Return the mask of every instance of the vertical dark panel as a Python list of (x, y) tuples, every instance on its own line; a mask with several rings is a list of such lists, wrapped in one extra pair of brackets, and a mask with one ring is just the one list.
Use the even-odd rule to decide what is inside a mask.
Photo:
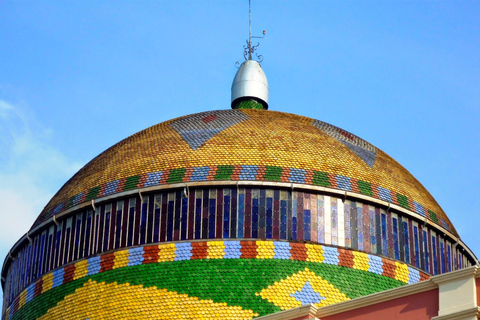
[(190, 191), (188, 197), (188, 232), (187, 239), (189, 240), (193, 240), (194, 238), (195, 214), (195, 191)]
[(158, 193), (159, 194), (155, 194), (154, 215), (153, 237), (153, 243), (157, 243), (160, 242), (160, 238), (161, 220), (162, 199), (162, 194)]
[(291, 206), (291, 211), (292, 209), (291, 216), (291, 239), (293, 240), (297, 240), (298, 235), (297, 234), (297, 229), (298, 219), (297, 215), (298, 211), (297, 205), (298, 193), (297, 191), (292, 191)]
[(117, 225), (117, 202), (113, 202), (112, 204), (111, 219), (110, 229), (109, 242), (108, 250), (113, 250), (115, 246), (116, 229)]
[(288, 238), (287, 232), (287, 228), (288, 222), (287, 215), (288, 197), (287, 192), (282, 190), (280, 193), (280, 239), (287, 240)]
[(397, 261), (400, 257), (399, 252), (399, 241), (398, 228), (399, 230), (398, 220), (396, 217), (392, 216), (392, 231), (394, 247), (394, 257)]
[(381, 215), (380, 208), (375, 207), (375, 221), (376, 231), (375, 229), (376, 237), (376, 253), (381, 254), (382, 252), (382, 243), (381, 224)]
[(387, 218), (387, 214), (382, 212), (381, 213), (381, 226), (382, 232), (381, 230), (382, 246), (382, 254), (385, 256), (389, 256), (389, 250), (388, 233)]
[(358, 229), (359, 227), (357, 223), (357, 204), (355, 201), (351, 201), (350, 209), (350, 213), (351, 239), (351, 245), (352, 249), (358, 249)]
[(122, 241), (122, 230), (123, 228), (122, 223), (124, 218), (123, 215), (123, 205), (124, 207), (123, 201), (117, 201), (116, 206), (116, 229), (115, 240), (115, 244), (114, 248), (116, 249), (120, 248)]
[(287, 214), (287, 240), (292, 240), (293, 238), (293, 215), (292, 211), (293, 195), (293, 191), (288, 191), (287, 194), (286, 208)]
[(417, 268), (420, 268), (421, 267), (420, 262), (420, 250), (419, 233), (419, 229), (417, 225), (416, 225), (414, 226), (413, 227), (413, 234), (414, 232), (413, 239), (414, 241), (412, 251), (414, 251), (414, 255), (415, 259), (414, 264)]
[(421, 264), (419, 266), (422, 270), (426, 270), (425, 263), (424, 245), (423, 234), (423, 228), (419, 223), (418, 228), (419, 247), (419, 259), (417, 259), (417, 263)]
[(208, 238), (210, 239), (214, 239), (215, 237), (216, 225), (216, 206), (217, 194), (216, 189), (211, 189), (209, 190), (208, 213)]
[(273, 190), (267, 190), (266, 193), (266, 208), (265, 206), (266, 212), (266, 238), (268, 239), (272, 239), (273, 237), (273, 199), (274, 193), (273, 195)]
[(204, 239), (208, 239), (209, 218), (209, 212), (210, 200), (209, 196), (210, 194), (209, 189), (204, 189), (203, 192), (203, 196), (202, 217), (202, 231), (201, 238)]
[(273, 239), (280, 239), (280, 190), (276, 189), (274, 190), (273, 205), (273, 231), (272, 229), (273, 235)]
[(266, 190), (262, 188), (262, 189), (259, 190), (259, 201), (258, 216), (259, 214), (258, 223), (258, 237), (262, 239), (266, 239)]
[(104, 252), (108, 250), (110, 235), (111, 217), (112, 213), (111, 204), (106, 204), (105, 207), (104, 222), (103, 241), (103, 247), (102, 252)]
[(151, 194), (147, 197), (149, 197), (148, 208), (148, 212), (147, 227), (148, 225), (147, 232), (147, 240), (146, 238), (147, 243), (152, 243), (153, 241), (153, 236), (155, 228), (155, 223), (154, 225), (155, 219), (154, 220), (155, 215), (155, 211), (154, 207), (155, 203), (155, 198), (154, 194)]
[[(215, 239), (219, 239), (223, 238), (223, 226), (224, 222), (223, 205), (223, 189), (219, 188), (218, 190), (217, 188), (216, 203), (216, 224)], [(227, 226), (228, 224), (229, 220), (228, 222), (227, 220)]]
[(180, 236), (181, 218), (181, 214), (182, 196), (182, 192), (183, 191), (179, 190), (175, 193), (175, 200), (174, 219), (173, 240), (176, 241), (180, 240)]
[(83, 258), (88, 257), (90, 253), (91, 241), (92, 226), (93, 212), (92, 210), (87, 210), (86, 214), (85, 227), (84, 243)]
[(432, 240), (431, 233), (430, 229), (426, 227), (427, 235), (427, 249), (426, 256), (428, 257), (429, 265), (429, 272), (430, 274), (434, 274), (433, 262), (432, 245)]
[(187, 240), (188, 220), (188, 199), (184, 194), (181, 199), (181, 224), (180, 228), (181, 232), (180, 237), (181, 240)]
[(84, 219), (83, 218), (83, 214), (79, 212), (76, 216), (75, 229), (75, 242), (73, 259), (76, 260), (79, 258), (79, 253), (81, 252), (82, 248), (82, 244), (81, 239), (82, 241), (82, 227)]
[[(415, 244), (413, 243), (411, 244), (409, 240), (409, 234), (408, 221), (403, 221), (403, 233), (404, 241), (403, 241), (405, 248), (405, 262), (410, 264), (415, 265)], [(413, 262), (412, 259), (411, 259), (413, 256)], [(412, 252), (413, 254), (410, 253)]]
[(433, 274), (436, 275), (439, 273), (439, 268), (437, 252), (438, 252), (438, 245), (436, 236), (432, 235), (431, 236), (432, 244), (433, 262)]
[(130, 198), (128, 202), (128, 227), (127, 242), (127, 246), (129, 247), (133, 245), (134, 243), (135, 223), (136, 225), (135, 213), (136, 199), (134, 198)]
[[(40, 258), (38, 264), (39, 262), (39, 266), (37, 276), (41, 276), (42, 275), (44, 271), (43, 266), (44, 265), (43, 263), (45, 259), (45, 249), (47, 238), (47, 232), (45, 229), (41, 234), (40, 254), (39, 256)], [(17, 263), (17, 267), (18, 265), (18, 261), (16, 261)]]
[(259, 210), (259, 189), (252, 189), (252, 215), (251, 213), (252, 218), (252, 222), (251, 226), (252, 232), (252, 238), (258, 238), (258, 230)]
[(173, 239), (174, 216), (175, 206), (175, 192), (170, 192), (168, 193), (167, 220), (167, 221), (166, 241), (172, 241)]
[(203, 190), (196, 190), (195, 195), (196, 195), (195, 200), (195, 239), (201, 239), (202, 233), (201, 235), (202, 227), (202, 210)]
[(394, 249), (393, 232), (392, 219), (391, 212), (388, 211), (387, 214), (387, 220), (388, 244), (389, 246), (388, 255), (390, 258), (394, 258), (395, 254)]
[[(50, 262), (51, 261), (52, 245), (54, 236), (54, 230), (53, 226), (50, 226), (48, 230), (47, 236), (47, 240), (45, 260), (45, 264), (44, 271), (46, 272), (50, 271), (51, 267)], [(22, 269), (23, 267), (23, 260), (22, 263)]]
[(101, 252), (103, 241), (103, 232), (104, 222), (105, 206), (103, 205), (101, 206), (100, 207), (100, 213), (96, 218), (97, 227), (96, 230), (96, 246), (95, 253)]
[(300, 240), (304, 240), (305, 238), (305, 225), (304, 204), (304, 193), (302, 192), (297, 192), (297, 209), (296, 207), (297, 213), (297, 239)]
[[(86, 225), (86, 212), (83, 212), (79, 214), (78, 219), (79, 217), (81, 226), (79, 231), (78, 240), (76, 240), (80, 243), (78, 244), (78, 248), (75, 259), (82, 259), (84, 254), (85, 231)], [(54, 269), (56, 267), (52, 265)]]
[(68, 262), (74, 261), (73, 260), (74, 240), (75, 238), (75, 221), (74, 217), (71, 217), (71, 225), (70, 238), (69, 245)]
[[(24, 261), (25, 253), (25, 248), (24, 246), (21, 250), (20, 248), (17, 258), (20, 262), (19, 275), (19, 289), (23, 288), (24, 284), (24, 275), (25, 259)], [(51, 250), (50, 250), (50, 246), (48, 246), (47, 247), (47, 251), (50, 251), (49, 254), (48, 253), (47, 265), (48, 267), (50, 260), (50, 254)], [(48, 241), (50, 242), (49, 244), (51, 245), (52, 240)], [(50, 235), (49, 233), (49, 237), (50, 239)]]
[[(124, 200), (122, 204), (123, 204), (123, 207), (121, 213), (122, 215), (121, 240), (120, 244), (122, 248), (126, 247), (127, 245), (128, 224), (130, 219), (129, 218), (129, 202), (128, 200)], [(117, 214), (118, 212), (118, 207), (117, 209)]]
[(223, 219), (222, 224), (223, 222), (223, 229), (222, 227), (223, 233), (223, 238), (227, 239), (230, 238), (230, 226), (232, 222), (232, 218), (230, 215), (230, 204), (231, 190), (226, 188), (223, 192)]
[(142, 205), (141, 200), (139, 195), (138, 194), (135, 198), (135, 209), (134, 207), (135, 213), (134, 211), (135, 219), (135, 223), (133, 239), (133, 244), (137, 246), (140, 242), (140, 229), (142, 213)]
[(423, 256), (425, 264), (425, 266), (424, 270), (429, 273), (431, 274), (431, 263), (429, 245), (429, 237), (426, 228), (422, 227), (423, 231), (422, 230), (423, 248)]
[[(65, 240), (64, 245), (63, 260), (63, 264), (64, 264), (68, 263), (69, 259), (68, 255), (69, 253), (70, 246), (71, 228), (71, 218), (67, 218), (69, 219), (66, 219), (65, 230)], [(37, 272), (37, 276), (39, 275)]]
[(223, 238), (227, 239), (230, 238), (230, 230), (231, 220), (230, 211), (230, 207), (231, 199), (230, 201), (231, 194), (231, 190), (226, 188), (223, 192)]
[[(50, 262), (51, 269), (55, 269), (56, 268), (55, 263), (56, 254), (57, 236), (57, 226), (58, 225), (54, 224), (54, 231), (53, 235), (52, 244), (50, 248), (51, 251)], [(29, 267), (29, 260), (27, 259), (26, 263), (27, 265), (27, 270)], [(26, 279), (27, 283), (25, 284), (28, 284), (28, 277)], [(27, 273), (28, 274), (28, 270)]]
[(167, 225), (168, 204), (168, 194), (169, 193), (166, 192), (162, 193), (161, 205), (160, 232), (160, 237), (159, 242), (163, 242), (166, 241)]
[(38, 254), (38, 242), (39, 236), (35, 236), (33, 239), (32, 248), (33, 251), (32, 256), (32, 265), (30, 278), (31, 280), (32, 281), (36, 279), (36, 270), (38, 263), (37, 264)]
[[(238, 205), (237, 201), (238, 197), (238, 191), (235, 187), (232, 190), (231, 188), (230, 207), (230, 222), (231, 220), (230, 227), (230, 238), (237, 238), (237, 224), (240, 229), (239, 222)], [(243, 224), (243, 215), (242, 217), (242, 226)], [(243, 229), (242, 227), (242, 231), (243, 233)]]
[[(61, 245), (62, 239), (62, 231), (63, 223), (59, 223), (56, 227), (56, 231), (55, 250), (55, 254), (53, 267), (56, 268), (59, 266)], [(32, 270), (34, 265), (36, 261), (34, 260), (33, 259), (33, 253), (32, 256), (32, 268), (31, 266)], [(29, 281), (33, 280), (32, 279), (30, 274), (30, 278)], [(34, 247), (32, 243), (32, 251)]]
[(140, 211), (141, 209), (140, 217), (141, 215), (140, 222), (139, 243), (140, 244), (142, 245), (146, 243), (147, 236), (148, 220), (148, 202), (149, 198), (148, 195), (143, 197), (144, 198), (140, 200)]
[[(408, 238), (410, 245), (410, 260), (412, 265), (415, 265), (415, 251), (413, 250), (412, 249), (414, 245), (413, 238), (413, 228), (412, 221), (411, 219), (407, 219), (408, 221), (408, 228), (409, 234)], [(407, 241), (407, 240), (408, 239), (404, 240)]]
[[(399, 235), (399, 250), (400, 260), (406, 262), (405, 257), (405, 252), (406, 248), (405, 247), (405, 243), (404, 239), (405, 239), (404, 225), (402, 217), (399, 214), (398, 219), (398, 225), (399, 231), (398, 229)], [(408, 229), (407, 231), (407, 237), (408, 235)]]
[(244, 238), (252, 238), (252, 225), (251, 227), (252, 221), (252, 189), (246, 187), (245, 192), (245, 202), (244, 206), (245, 212), (244, 229), (245, 227), (244, 234)]
[[(59, 253), (58, 266), (60, 266), (64, 264), (64, 258), (66, 234), (66, 219), (61, 222), (62, 226), (61, 232), (62, 230), (60, 245)], [(38, 250), (36, 253), (35, 264), (34, 266), (35, 270), (36, 271), (38, 263)], [(36, 277), (36, 273), (35, 271), (35, 275)]]
[[(27, 284), (30, 283), (31, 279), (32, 270), (34, 262), (33, 261), (33, 240), (28, 246), (28, 252), (27, 269), (28, 267), (27, 274)], [(55, 236), (56, 240), (55, 247), (57, 246), (57, 238), (58, 228), (56, 225), (56, 232)], [(53, 264), (53, 268), (56, 268), (55, 264), (56, 262), (56, 249), (54, 257), (55, 256)]]
[[(238, 209), (237, 216), (238, 214), (237, 222), (238, 220), (237, 234), (237, 238), (244, 238), (245, 236), (245, 223), (246, 219), (245, 212), (245, 190), (246, 189), (242, 188), (236, 190), (238, 194), (238, 203), (237, 205)], [(232, 203), (232, 209), (233, 207), (233, 201)]]
[(439, 247), (440, 259), (441, 273), (445, 273), (446, 271), (445, 254), (445, 243), (443, 238), (439, 237), (438, 236), (439, 242)]
[[(68, 255), (70, 239), (71, 227), (71, 223), (69, 223), (69, 219), (65, 219), (63, 222), (62, 230), (63, 230), (62, 234), (61, 253), (61, 259), (59, 262), (59, 266), (66, 264), (68, 260)], [(38, 254), (37, 258), (36, 262), (38, 263), (40, 257)], [(40, 252), (37, 253), (39, 254)]]

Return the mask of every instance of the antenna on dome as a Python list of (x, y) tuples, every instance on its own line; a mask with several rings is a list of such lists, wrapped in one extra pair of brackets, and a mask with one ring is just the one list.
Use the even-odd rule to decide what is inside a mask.
[(268, 82), (264, 72), (259, 64), (264, 60), (262, 56), (255, 53), (258, 61), (252, 60), (252, 55), (260, 44), (252, 45), (252, 38), (263, 38), (265, 35), (265, 31), (263, 31), (263, 36), (252, 36), (251, 29), (251, 0), (249, 0), (249, 36), (244, 47), (244, 55), (245, 61), (239, 66), (239, 62), (235, 63), (238, 68), (232, 84), (231, 93), (231, 105), (232, 109), (257, 109), (268, 110), (268, 97), (269, 93), (268, 86)]
[[(254, 53), (260, 44), (258, 42), (257, 45), (252, 45), (252, 38), (260, 38), (258, 39), (264, 38), (266, 32), (267, 31), (263, 30), (263, 35), (261, 36), (252, 36), (251, 29), (251, 0), (249, 0), (249, 37), (247, 41), (247, 45), (245, 46), (244, 47), (244, 56), (245, 60), (252, 60), (252, 53)], [(263, 60), (263, 56), (256, 53), (255, 54), (256, 56), (259, 61), (257, 62), (262, 62)]]

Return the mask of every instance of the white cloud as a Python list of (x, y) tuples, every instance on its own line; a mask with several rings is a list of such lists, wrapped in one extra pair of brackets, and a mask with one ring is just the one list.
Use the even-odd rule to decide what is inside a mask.
[(0, 227), (0, 261), (5, 257), (12, 245), (27, 232), (40, 212), (60, 186), (82, 166), (78, 163), (70, 161), (66, 156), (52, 146), (49, 139), (51, 132), (36, 121), (34, 115), (25, 115), (25, 108), (0, 100), (0, 204), (0, 216), (2, 220)]
[(1, 100), (0, 101), (0, 118), (5, 118), (7, 115), (9, 111), (13, 109), (13, 106), (5, 101)]

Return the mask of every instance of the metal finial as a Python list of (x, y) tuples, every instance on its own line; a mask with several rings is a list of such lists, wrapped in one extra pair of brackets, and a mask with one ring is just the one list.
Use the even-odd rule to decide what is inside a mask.
[[(261, 36), (252, 36), (251, 31), (251, 0), (249, 0), (249, 37), (247, 41), (246, 40), (247, 44), (248, 45), (244, 46), (244, 56), (245, 60), (252, 60), (252, 53), (254, 53), (260, 44), (258, 42), (257, 45), (252, 45), (252, 38), (263, 38), (265, 35), (265, 30), (263, 30), (263, 35)], [(263, 60), (263, 56), (256, 53), (255, 54), (256, 56), (259, 61), (257, 62), (262, 62)]]

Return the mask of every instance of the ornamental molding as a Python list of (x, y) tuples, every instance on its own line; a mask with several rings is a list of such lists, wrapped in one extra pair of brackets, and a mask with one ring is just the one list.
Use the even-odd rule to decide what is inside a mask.
[(432, 320), (458, 320), (475, 319), (480, 318), (480, 307), (476, 306), (478, 307), (471, 308), (466, 310), (464, 310), (450, 314), (445, 315), (441, 316), (433, 317)]
[(258, 320), (289, 320), (298, 318), (303, 317), (314, 320), (319, 320), (316, 316), (318, 312), (319, 308), (312, 304), (307, 305), (287, 310), (278, 312), (260, 317), (256, 318)]
[(476, 265), (471, 267), (454, 271), (432, 277), (429, 281), (432, 281), (438, 285), (441, 285), (446, 283), (449, 282), (476, 277), (476, 278), (480, 277), (480, 272), (476, 272), (478, 271), (478, 265)]

